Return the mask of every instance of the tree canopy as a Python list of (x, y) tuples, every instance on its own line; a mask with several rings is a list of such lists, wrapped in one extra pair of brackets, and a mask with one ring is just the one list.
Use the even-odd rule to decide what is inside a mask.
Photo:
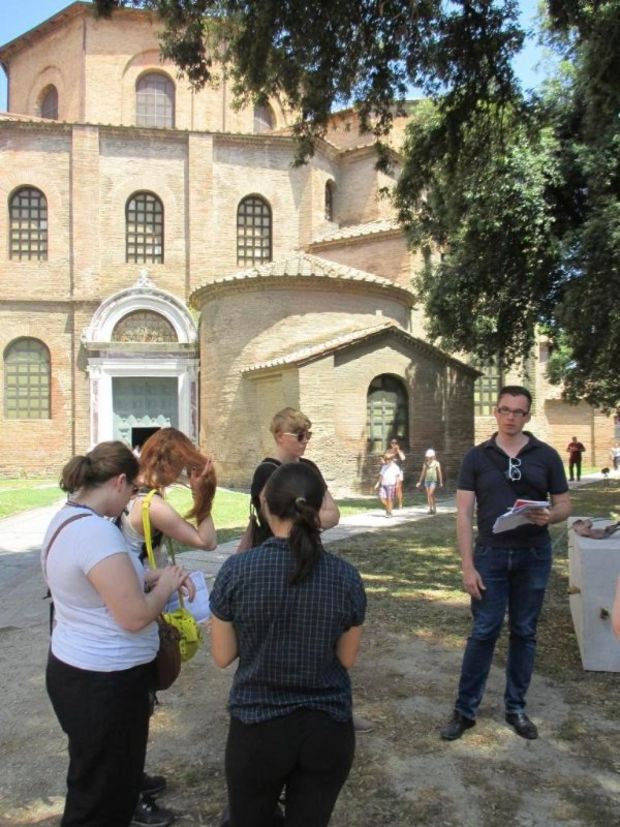
[(416, 285), (426, 308), (430, 336), (447, 349), (466, 351), (483, 360), (498, 359), (504, 368), (528, 356), (536, 329), (544, 329), (552, 344), (551, 377), (564, 383), (565, 396), (611, 409), (620, 407), (620, 328), (612, 308), (620, 290), (620, 124), (620, 3), (616, 0), (547, 0), (544, 38), (563, 58), (556, 77), (538, 95), (521, 90), (510, 63), (526, 37), (518, 22), (518, 3), (511, 0), (312, 0), (94, 0), (99, 12), (108, 14), (121, 5), (151, 9), (163, 20), (162, 50), (197, 87), (214, 80), (219, 66), (225, 67), (239, 97), (262, 101), (271, 96), (284, 96), (300, 117), (293, 129), (298, 139), (298, 163), (308, 158), (335, 108), (355, 105), (363, 127), (376, 133), (379, 148), (411, 86), (420, 88), (428, 100), (415, 108), (403, 150), (404, 165), (395, 200), (409, 240), (429, 253)]

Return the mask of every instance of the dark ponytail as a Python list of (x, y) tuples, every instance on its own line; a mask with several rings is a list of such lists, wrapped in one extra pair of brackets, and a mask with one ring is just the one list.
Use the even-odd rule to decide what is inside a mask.
[(281, 465), (270, 477), (265, 489), (265, 497), (270, 513), (283, 519), (292, 519), (293, 523), (289, 537), (289, 541), (296, 565), (289, 582), (292, 586), (300, 583), (310, 575), (323, 552), (323, 547), (321, 542), (319, 513), (324, 493), (324, 483), (315, 470), (305, 463), (294, 462)]
[(129, 448), (123, 443), (119, 441), (101, 442), (85, 455), (76, 455), (64, 466), (59, 484), (62, 490), (71, 493), (83, 488), (93, 488), (103, 484), (114, 477), (124, 473), (130, 483), (138, 477), (139, 467), (138, 461)]

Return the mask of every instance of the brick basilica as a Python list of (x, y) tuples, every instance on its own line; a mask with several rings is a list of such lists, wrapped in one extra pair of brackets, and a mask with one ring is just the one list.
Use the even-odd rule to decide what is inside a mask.
[[(434, 447), (452, 479), (464, 450), (494, 429), (491, 409), (499, 382), (522, 378), (479, 371), (426, 341), (423, 315), (411, 283), (421, 260), (407, 248), (387, 192), (395, 184), (405, 117), (396, 122), (392, 137), (394, 174), (378, 172), (372, 138), (359, 133), (353, 111), (337, 112), (308, 165), (293, 168), (292, 115), (278, 99), (264, 106), (235, 107), (226, 78), (195, 92), (158, 53), (157, 21), (149, 12), (122, 9), (108, 20), (96, 19), (88, 3), (76, 2), (0, 49), (0, 60), (8, 78), (8, 111), (0, 114), (0, 262), (0, 352), (2, 356), (0, 474), (56, 474), (69, 456), (108, 438), (139, 446), (157, 426), (175, 425), (215, 455), (221, 484), (245, 487), (253, 468), (273, 443), (268, 428), (272, 413), (287, 404), (302, 409), (313, 422), (314, 437), (307, 450), (337, 494), (367, 492), (388, 438), (397, 435), (406, 451), (410, 482), (428, 447)], [(536, 397), (531, 429), (563, 454), (573, 433), (587, 446), (586, 463), (607, 464), (614, 422), (585, 404), (570, 407), (545, 380), (546, 343), (541, 340), (528, 368), (528, 384)]]

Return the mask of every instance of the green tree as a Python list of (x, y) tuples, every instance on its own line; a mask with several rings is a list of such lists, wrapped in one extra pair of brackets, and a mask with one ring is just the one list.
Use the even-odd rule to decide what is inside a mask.
[(505, 367), (529, 354), (536, 325), (543, 325), (555, 344), (552, 376), (564, 382), (566, 396), (610, 408), (619, 406), (620, 330), (611, 305), (619, 293), (620, 164), (620, 3), (616, 0), (547, 0), (546, 38), (563, 57), (562, 70), (540, 98), (524, 96), (514, 78), (510, 63), (525, 35), (517, 24), (517, 3), (510, 0), (313, 0), (94, 0), (102, 14), (124, 5), (153, 9), (163, 21), (162, 50), (196, 86), (212, 81), (218, 66), (224, 66), (239, 96), (260, 101), (271, 95), (284, 96), (300, 116), (294, 130), (298, 139), (298, 163), (308, 159), (334, 108), (356, 105), (363, 125), (378, 137), (379, 163), (388, 163), (381, 146), (410, 84), (423, 89), (429, 101), (415, 109), (404, 150), (404, 170), (396, 193), (400, 216), (412, 244), (444, 253), (429, 255), (417, 282), (429, 321), (429, 333), (447, 348), (468, 351), (482, 359), (500, 354)]

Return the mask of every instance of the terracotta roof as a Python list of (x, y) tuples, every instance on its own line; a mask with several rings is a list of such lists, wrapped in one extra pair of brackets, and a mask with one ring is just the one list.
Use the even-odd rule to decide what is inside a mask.
[(0, 112), (0, 120), (4, 120), (24, 122), (49, 123), (58, 123), (57, 120), (24, 114), (8, 112)]
[(392, 219), (380, 219), (374, 221), (342, 227), (337, 230), (332, 230), (313, 240), (309, 246), (319, 245), (325, 243), (350, 239), (390, 232), (397, 232), (401, 230), (400, 226), (396, 220)]
[(306, 279), (316, 284), (328, 279), (332, 282), (338, 282), (342, 285), (349, 283), (360, 283), (393, 293), (394, 297), (411, 305), (414, 299), (413, 292), (394, 284), (391, 280), (306, 253), (294, 253), (274, 261), (230, 274), (204, 283), (193, 291), (189, 298), (189, 304), (195, 306), (199, 294), (215, 292), (233, 286), (241, 287), (245, 285), (251, 285), (261, 280), (277, 280), (297, 282), (301, 279)]
[(396, 335), (412, 348), (445, 363), (449, 363), (458, 368), (480, 376), (480, 372), (425, 341), (411, 335), (401, 327), (394, 320), (388, 320), (374, 326), (346, 332), (320, 343), (307, 346), (289, 352), (285, 352), (268, 360), (256, 363), (242, 370), (243, 374), (252, 375), (271, 371), (280, 367), (301, 366), (330, 354), (375, 337), (390, 333)]

